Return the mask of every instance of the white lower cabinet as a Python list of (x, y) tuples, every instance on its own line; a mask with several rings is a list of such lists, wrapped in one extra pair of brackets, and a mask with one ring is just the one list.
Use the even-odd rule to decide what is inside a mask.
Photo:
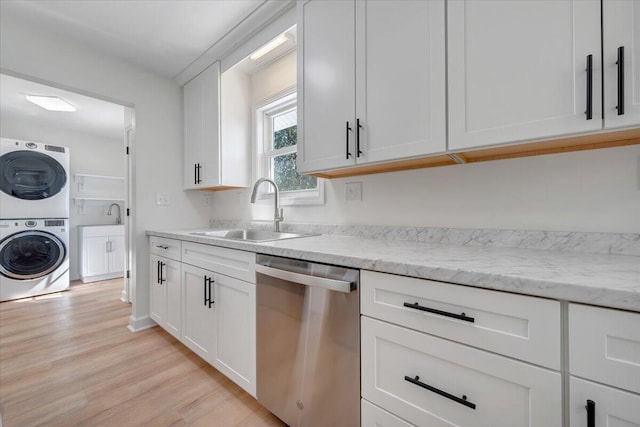
[(570, 396), (570, 427), (588, 426), (627, 427), (640, 427), (640, 313), (596, 307), (579, 304), (569, 304)]
[(371, 403), (364, 399), (361, 400), (361, 425), (364, 426), (387, 427), (412, 427), (409, 423)]
[(207, 270), (182, 263), (182, 311), (183, 331), (182, 342), (188, 347), (205, 360), (210, 361), (214, 350), (216, 325), (215, 300), (210, 300), (210, 295), (213, 291), (211, 281), (213, 277), (213, 273)]
[(216, 273), (214, 286), (215, 310), (216, 317), (215, 324), (215, 338), (217, 342), (213, 347), (212, 357), (210, 361), (215, 367), (254, 396), (256, 395), (256, 326), (255, 322), (256, 308), (256, 285)]
[(151, 277), (150, 288), (150, 294), (151, 298), (150, 307), (150, 315), (152, 319), (179, 340), (181, 336), (181, 318), (182, 314), (181, 303), (181, 264), (177, 261), (155, 255), (151, 255), (150, 277)]
[(377, 320), (362, 317), (362, 394), (364, 398), (419, 426), (515, 427), (520, 426), (549, 427), (562, 425), (561, 378), (559, 373), (517, 361)]
[[(624, 391), (577, 378), (571, 376), (570, 387), (570, 427), (600, 426), (605, 427), (640, 427), (640, 395)], [(595, 423), (587, 422), (590, 416)]]
[(150, 275), (150, 304), (151, 318), (185, 345), (249, 393), (255, 397), (256, 393), (256, 334), (255, 315), (256, 309), (255, 278), (255, 254), (247, 252), (157, 237), (152, 237), (150, 241), (151, 256)]

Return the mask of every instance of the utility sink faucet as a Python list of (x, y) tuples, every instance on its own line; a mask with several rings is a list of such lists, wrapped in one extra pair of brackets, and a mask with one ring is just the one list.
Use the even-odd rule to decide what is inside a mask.
[(251, 197), (251, 203), (255, 203), (259, 186), (264, 182), (270, 183), (274, 188), (274, 230), (276, 232), (280, 232), (280, 222), (284, 221), (283, 213), (283, 209), (279, 207), (279, 190), (276, 183), (272, 180), (267, 178), (259, 178), (254, 185), (253, 190)]
[(112, 215), (112, 209), (114, 206), (118, 208), (117, 211), (118, 211), (116, 219), (116, 224), (118, 224), (118, 225), (122, 223), (121, 213), (121, 209), (118, 203), (112, 203), (109, 207), (107, 214), (108, 215)]

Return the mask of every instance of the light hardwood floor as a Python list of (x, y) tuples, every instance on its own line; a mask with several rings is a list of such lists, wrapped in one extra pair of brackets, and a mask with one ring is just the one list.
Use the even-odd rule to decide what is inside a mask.
[(157, 327), (136, 333), (127, 330), (130, 305), (119, 301), (122, 283), (122, 279), (73, 286), (70, 291), (47, 297), (0, 303), (0, 408), (3, 418), (3, 427), (22, 426), (278, 426), (284, 425), (259, 404), (256, 400), (161, 329)]

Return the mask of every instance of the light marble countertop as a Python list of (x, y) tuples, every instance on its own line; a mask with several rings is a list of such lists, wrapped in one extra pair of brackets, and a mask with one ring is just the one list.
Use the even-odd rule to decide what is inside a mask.
[(243, 242), (217, 238), (191, 235), (194, 230), (178, 230), (174, 231), (147, 231), (148, 235), (177, 239), (260, 253), (325, 263), (484, 288), (623, 309), (640, 312), (640, 257), (620, 255), (593, 254), (514, 248), (445, 245), (410, 241), (372, 239), (352, 236), (326, 235), (262, 243)]

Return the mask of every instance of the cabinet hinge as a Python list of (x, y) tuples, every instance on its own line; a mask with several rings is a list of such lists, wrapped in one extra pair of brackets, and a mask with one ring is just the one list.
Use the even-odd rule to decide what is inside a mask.
[(130, 210), (128, 207), (126, 210), (126, 215), (127, 217), (130, 216)]
[(126, 273), (126, 277), (127, 279), (130, 278), (130, 270), (127, 270)]
[(126, 146), (126, 154), (129, 155), (129, 146)]

